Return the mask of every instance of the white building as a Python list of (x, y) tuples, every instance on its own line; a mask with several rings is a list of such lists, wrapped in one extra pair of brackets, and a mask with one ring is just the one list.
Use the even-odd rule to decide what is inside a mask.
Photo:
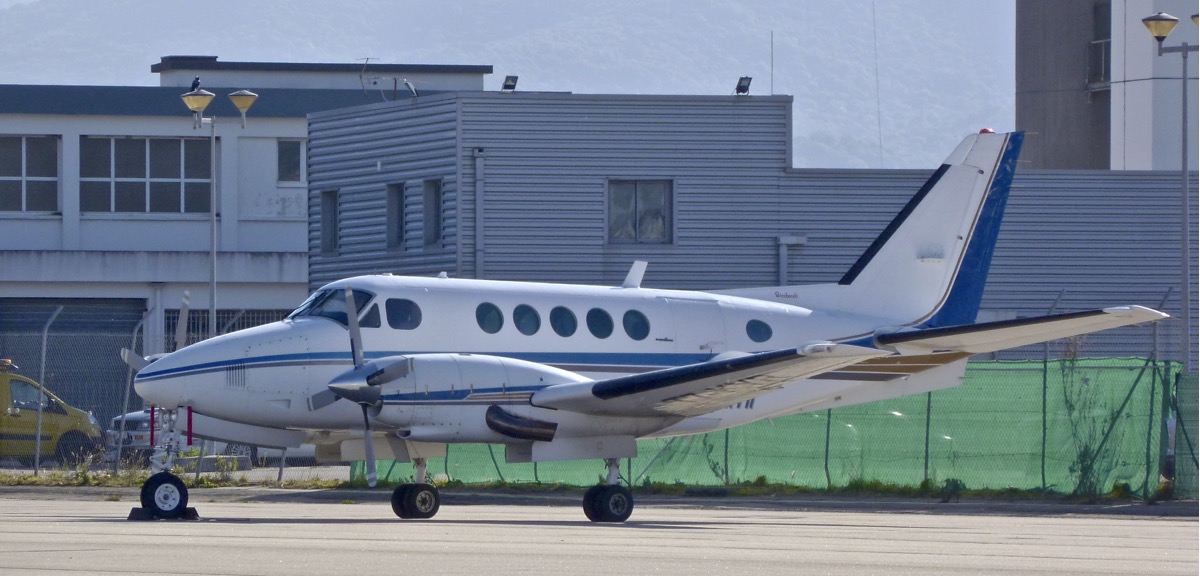
[[(220, 62), (216, 57), (168, 56), (150, 68), (159, 75), (159, 87), (0, 85), (0, 336), (40, 331), (55, 305), (67, 306), (55, 325), (59, 330), (74, 323), (83, 333), (101, 323), (105, 331), (131, 333), (145, 310), (145, 353), (163, 351), (185, 290), (190, 292), (192, 337), (208, 334), (211, 232), (210, 125), (197, 128), (180, 97), (199, 75), (203, 88), (217, 95), (205, 115), (215, 117), (218, 329), (235, 324), (244, 312), (260, 311), (258, 320), (282, 314), (305, 298), (308, 290), (308, 195), (306, 173), (307, 113), (437, 92), (481, 90), (490, 66), (319, 64)], [(259, 94), (244, 126), (226, 94), (246, 88)]]

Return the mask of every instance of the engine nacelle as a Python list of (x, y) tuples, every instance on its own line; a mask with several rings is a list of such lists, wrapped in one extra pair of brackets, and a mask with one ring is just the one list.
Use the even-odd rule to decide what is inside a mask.
[[(433, 434), (441, 441), (465, 441), (496, 442), (512, 439), (496, 433), (485, 424), (486, 410), (492, 406), (528, 406), (530, 394), (547, 386), (571, 382), (582, 382), (591, 380), (572, 372), (533, 362), (487, 355), (441, 353), (404, 356), (410, 369), (401, 376), (382, 385), (381, 405), (370, 412), (374, 420), (387, 426), (410, 430), (425, 435)], [(399, 356), (374, 361), (378, 363), (398, 362)]]

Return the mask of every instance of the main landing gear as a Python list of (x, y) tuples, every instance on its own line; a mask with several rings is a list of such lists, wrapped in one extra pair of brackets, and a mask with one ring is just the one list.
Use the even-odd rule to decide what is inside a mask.
[(630, 516), (635, 506), (631, 492), (619, 483), (619, 463), (617, 459), (605, 459), (608, 470), (607, 484), (594, 486), (587, 490), (583, 499), (583, 510), (587, 518), (593, 522), (601, 522), (618, 523), (626, 521)]
[(440, 494), (436, 487), (426, 482), (427, 474), (427, 460), (423, 458), (415, 458), (414, 463), (416, 467), (414, 482), (400, 485), (393, 490), (391, 501), (391, 505), (394, 512), (398, 517), (408, 519), (425, 519), (432, 518), (440, 508)]

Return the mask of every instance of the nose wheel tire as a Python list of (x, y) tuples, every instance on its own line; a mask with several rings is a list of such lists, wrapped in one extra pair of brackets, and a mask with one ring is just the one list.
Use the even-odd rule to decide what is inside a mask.
[(188, 493), (186, 486), (178, 477), (168, 472), (160, 472), (153, 475), (143, 484), (140, 494), (140, 500), (143, 508), (162, 518), (176, 518), (182, 516), (187, 509)]
[(617, 485), (592, 486), (585, 494), (583, 501), (583, 510), (588, 519), (594, 522), (621, 523), (629, 518), (633, 510), (634, 504), (631, 492), (623, 486)]
[(414, 519), (425, 519), (432, 518), (440, 508), (440, 494), (435, 486), (425, 483), (412, 483), (399, 486), (393, 490), (391, 501), (393, 511), (399, 518)]

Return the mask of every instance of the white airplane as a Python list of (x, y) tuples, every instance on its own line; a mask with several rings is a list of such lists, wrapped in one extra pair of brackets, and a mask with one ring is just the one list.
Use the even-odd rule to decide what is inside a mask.
[(136, 391), (165, 415), (165, 443), (155, 461), (160, 470), (143, 485), (141, 504), (159, 518), (181, 515), (187, 504), (187, 488), (169, 470), (183, 430), (225, 441), (280, 447), (316, 443), (318, 460), (364, 460), (369, 485), (375, 486), (375, 458), (415, 463), (414, 482), (394, 488), (391, 507), (400, 518), (431, 518), (441, 506), (438, 489), (427, 482), (427, 459), (445, 456), (447, 443), (502, 443), (508, 463), (602, 458), (608, 469), (607, 483), (588, 489), (582, 507), (592, 522), (623, 522), (634, 509), (630, 491), (619, 484), (618, 459), (637, 455), (636, 439), (703, 433), (764, 419), (926, 392), (959, 385), (971, 355), (1165, 318), (1163, 313), (1135, 305), (1001, 322), (974, 323), (1022, 139), (1021, 133), (997, 134), (985, 131), (965, 139), (838, 283), (704, 292), (641, 288), (645, 262), (636, 262), (621, 287), (612, 287), (380, 275), (343, 279), (321, 288), (283, 321), (212, 338), (148, 362), (137, 358)]

